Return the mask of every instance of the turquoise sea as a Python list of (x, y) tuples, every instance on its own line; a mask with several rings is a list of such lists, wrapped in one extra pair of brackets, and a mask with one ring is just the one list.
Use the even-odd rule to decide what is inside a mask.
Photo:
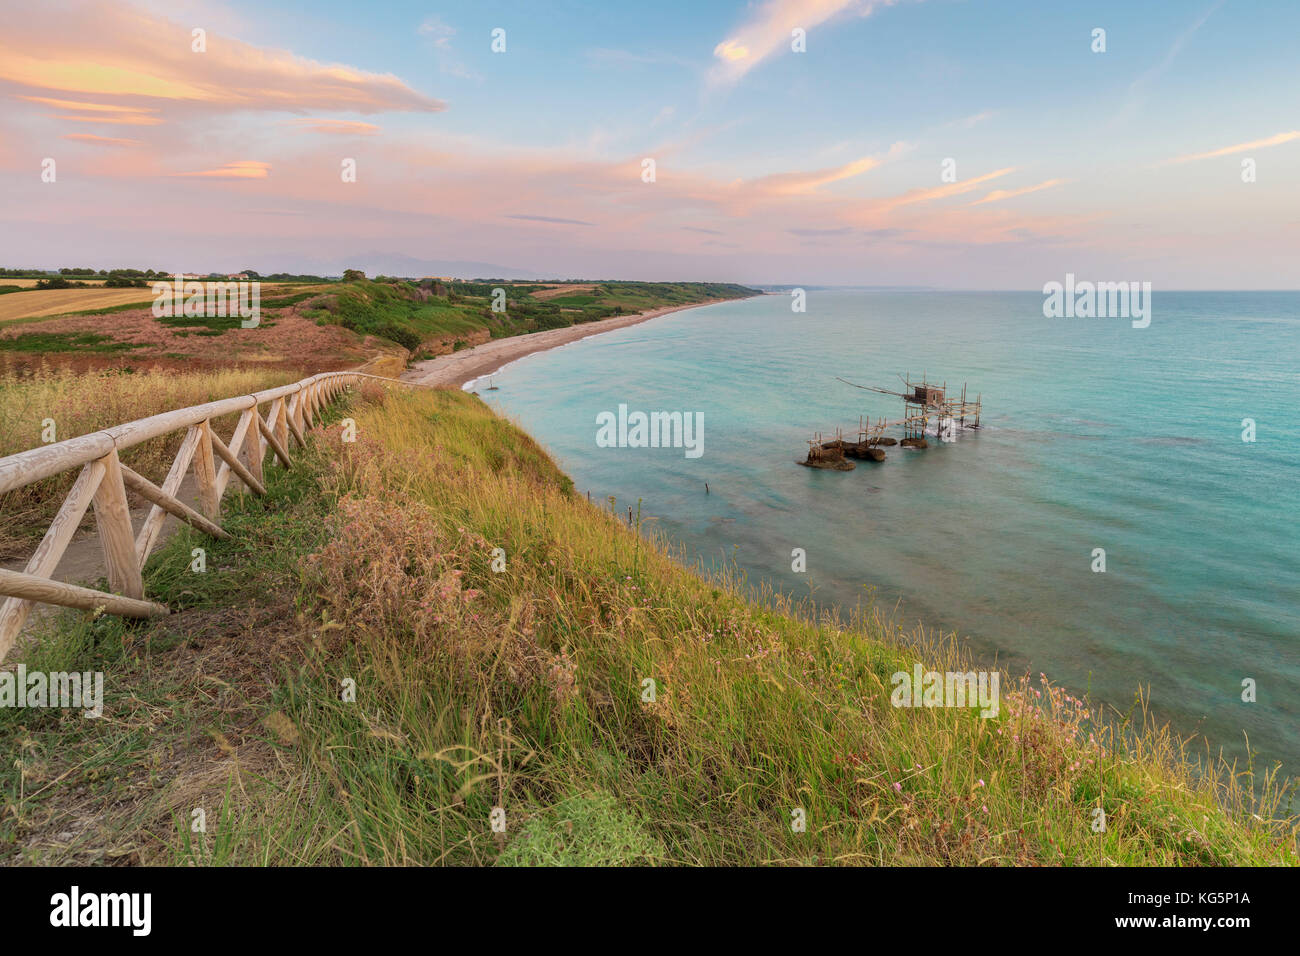
[[(1121, 318), (1045, 319), (1039, 293), (890, 292), (812, 289), (803, 315), (792, 312), (789, 295), (772, 295), (684, 311), (522, 359), (492, 377), (499, 390), (479, 393), (543, 443), (582, 491), (635, 505), (663, 532), (706, 564), (733, 560), (753, 580), (843, 607), (871, 598), (905, 622), (957, 631), (980, 659), (1048, 677), (1126, 711), (1139, 687), (1148, 687), (1153, 708), (1184, 734), (1200, 734), (1231, 756), (1243, 756), (1247, 737), (1258, 758), (1300, 773), (1300, 292), (1155, 292), (1150, 326), (1139, 330)], [(983, 395), (983, 429), (922, 450), (887, 449), (888, 458), (844, 474), (798, 467), (813, 431), (856, 433), (859, 415), (901, 417), (902, 401), (852, 388), (835, 378), (902, 390), (900, 375), (928, 378)], [(597, 414), (632, 410), (697, 412), (703, 415), (703, 455), (688, 459), (680, 448), (597, 448)], [(807, 550), (807, 574), (791, 572), (791, 549)], [(1256, 681), (1257, 702), (1241, 701), (1245, 678)], [(1092, 571), (1095, 548), (1105, 549), (1106, 572)], [(1244, 418), (1255, 421), (1255, 442), (1243, 441)]]

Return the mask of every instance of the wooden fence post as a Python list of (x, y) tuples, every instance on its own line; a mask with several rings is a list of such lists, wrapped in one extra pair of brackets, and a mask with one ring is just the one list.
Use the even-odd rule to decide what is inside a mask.
[(219, 495), (216, 482), (216, 474), (211, 437), (211, 429), (210, 420), (205, 420), (197, 425), (199, 432), (199, 441), (194, 460), (195, 475), (198, 487), (201, 512), (212, 521), (217, 522), (220, 514)]
[[(199, 433), (196, 427), (189, 428), (166, 478), (161, 487), (162, 491), (173, 497), (177, 495), (198, 446), (199, 440)], [(142, 570), (154, 545), (167, 517), (167, 511), (155, 503), (136, 538), (136, 551), (138, 563)]]
[(100, 539), (107, 568), (109, 584), (112, 589), (130, 598), (143, 599), (143, 584), (140, 568), (136, 561), (133, 532), (123, 478), (116, 449), (99, 460), (105, 467), (105, 473), (92, 499)]
[[(25, 573), (42, 577), (52, 575), (81, 521), (106, 472), (105, 466), (99, 461), (91, 461), (84, 466), (40, 543), (25, 567)], [(11, 597), (0, 604), (0, 661), (6, 656), (28, 615), (32, 601)]]
[(289, 432), (286, 401), (282, 396), (273, 406), (274, 420), (271, 424), (284, 451), (287, 452), (289, 447)]
[(248, 411), (252, 417), (251, 422), (256, 422), (249, 430), (245, 447), (245, 455), (249, 470), (254, 477), (260, 482), (265, 483), (263, 465), (266, 449), (261, 433), (261, 424), (259, 411), (256, 405)]

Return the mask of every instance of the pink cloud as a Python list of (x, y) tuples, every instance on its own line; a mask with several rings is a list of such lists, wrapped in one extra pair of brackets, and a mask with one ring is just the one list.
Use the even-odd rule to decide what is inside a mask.
[(359, 121), (349, 121), (333, 119), (299, 119), (291, 121), (290, 125), (299, 127), (306, 131), (330, 135), (338, 135), (367, 136), (376, 135), (382, 130), (379, 126)]
[(136, 147), (144, 145), (143, 141), (128, 139), (103, 137), (91, 134), (66, 134), (64, 139), (97, 145), (119, 147)]
[(1300, 131), (1288, 131), (1269, 137), (1233, 145), (1210, 151), (1176, 157), (1165, 161), (1165, 164), (1178, 164), (1228, 155), (1271, 147), (1295, 140), (1300, 138)]
[(1012, 190), (996, 190), (992, 191), (982, 198), (969, 205), (974, 206), (1000, 201), (1029, 194), (1063, 184), (1067, 180), (1059, 179), (1050, 179), (1037, 184)]
[(159, 125), (164, 122), (161, 118), (153, 116), (134, 114), (116, 114), (109, 116), (98, 116), (57, 115), (53, 118), (71, 122), (116, 125), (127, 125), (150, 126)]
[(446, 109), (446, 103), (416, 91), (395, 76), (307, 59), (284, 50), (257, 47), (233, 38), (210, 34), (205, 37), (205, 52), (195, 52), (190, 28), (121, 3), (91, 2), (73, 5), (30, 4), (23, 17), (10, 17), (0, 35), (0, 80), (21, 88), (29, 98), (50, 99), (49, 93), (88, 94), (117, 98), (119, 106), (138, 105), (142, 98), (155, 108), (171, 103), (218, 111), (257, 110), (380, 112), (385, 110), (436, 112)]
[(713, 52), (717, 62), (712, 75), (714, 82), (734, 82), (770, 56), (792, 49), (792, 31), (798, 27), (808, 33), (815, 27), (845, 13), (855, 12), (866, 18), (878, 8), (893, 5), (898, 0), (767, 0), (750, 18), (716, 46)]
[(268, 177), (271, 167), (269, 163), (257, 161), (238, 161), (225, 164), (219, 168), (193, 172), (171, 174), (177, 177), (191, 177), (229, 179), (262, 179)]

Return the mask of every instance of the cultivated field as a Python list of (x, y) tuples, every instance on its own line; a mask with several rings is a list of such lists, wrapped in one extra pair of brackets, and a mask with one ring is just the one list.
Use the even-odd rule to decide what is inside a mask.
[[(88, 288), (57, 290), (37, 290), (11, 293), (0, 297), (0, 322), (23, 318), (43, 317), (99, 309), (107, 309), (129, 304), (151, 304), (153, 299), (151, 287), (137, 288)], [(261, 283), (261, 295), (265, 297), (273, 293), (281, 286), (277, 283)], [(36, 280), (12, 280), (11, 285)]]
[[(20, 278), (4, 277), (0, 276), (0, 286), (10, 285), (22, 288), (34, 288), (36, 284), (39, 280), (35, 278)], [(102, 278), (94, 278), (66, 277), (72, 278), (76, 281), (83, 282), (88, 285), (101, 286), (106, 281)]]
[(37, 290), (11, 293), (0, 297), (0, 322), (23, 318), (49, 316), (92, 309), (109, 308), (134, 303), (148, 303), (152, 301), (150, 288), (81, 288), (61, 290)]
[(532, 291), (532, 298), (539, 300), (545, 300), (567, 295), (588, 293), (592, 293), (596, 287), (595, 283), (581, 284), (573, 284), (559, 284), (549, 288), (523, 285), (522, 288), (536, 288), (536, 291)]

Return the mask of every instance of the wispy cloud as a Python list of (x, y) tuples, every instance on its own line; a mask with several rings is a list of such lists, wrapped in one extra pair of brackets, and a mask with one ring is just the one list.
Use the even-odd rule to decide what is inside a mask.
[(18, 94), (14, 94), (17, 99), (56, 107), (60, 109), (88, 112), (137, 113), (153, 113), (158, 111), (153, 108), (130, 105), (108, 104)]
[(929, 202), (972, 191), (984, 183), (1016, 172), (1016, 167), (1006, 167), (979, 176), (935, 187), (914, 189), (884, 201), (882, 207), (887, 210), (923, 202)]
[(351, 121), (332, 119), (323, 119), (305, 118), (290, 121), (288, 125), (298, 127), (306, 131), (330, 135), (370, 136), (378, 134), (381, 130), (380, 126), (360, 121)]
[(451, 39), (455, 34), (455, 29), (445, 23), (438, 16), (430, 16), (423, 21), (418, 29), (419, 34), (428, 38), (437, 49), (444, 50), (451, 50)]
[(796, 27), (808, 31), (840, 15), (852, 12), (864, 17), (881, 7), (894, 5), (899, 0), (767, 0), (752, 17), (716, 46), (713, 52), (717, 62), (711, 75), (715, 82), (735, 82), (760, 63), (778, 52), (791, 50), (792, 32)]
[(452, 39), (456, 34), (456, 30), (435, 15), (425, 19), (418, 29), (419, 34), (430, 41), (436, 52), (439, 68), (442, 73), (465, 79), (477, 79), (477, 75), (468, 70), (454, 52)]
[(1043, 182), (1033, 185), (1011, 190), (993, 190), (983, 198), (969, 204), (974, 206), (1001, 201), (1033, 193), (1063, 184), (1068, 181), (1063, 179), (1050, 179)]
[(588, 221), (555, 217), (523, 214), (508, 214), (504, 218), (550, 224), (554, 224), (588, 226), (594, 226), (595, 224)]
[(948, 125), (969, 129), (990, 118), (997, 114), (992, 110), (987, 110), (956, 120)]
[(900, 142), (892, 145), (884, 155), (869, 155), (836, 167), (809, 171), (774, 174), (754, 180), (753, 184), (757, 189), (775, 195), (805, 195), (814, 192), (823, 186), (858, 176), (879, 167), (888, 160), (896, 158), (910, 148), (909, 144)]
[(793, 228), (786, 230), (791, 234), (802, 237), (837, 237), (849, 235), (855, 231), (852, 227), (844, 226), (845, 227), (827, 228)]
[(1210, 151), (1180, 156), (1166, 160), (1159, 165), (1177, 164), (1219, 157), (1227, 155), (1277, 146), (1300, 138), (1300, 131), (1288, 131), (1266, 138), (1233, 145)]
[(121, 138), (103, 137), (91, 134), (66, 134), (62, 138), (73, 141), (108, 147), (136, 147), (144, 145), (143, 141)]
[(235, 161), (214, 169), (183, 173), (177, 173), (172, 175), (181, 177), (232, 179), (262, 179), (268, 177), (271, 167), (269, 163), (257, 161)]
[(1227, 0), (1218, 0), (1195, 20), (1184, 32), (1177, 36), (1161, 61), (1138, 76), (1130, 85), (1124, 102), (1115, 118), (1116, 121), (1123, 121), (1132, 117), (1141, 107), (1144, 101), (1147, 88), (1168, 71), (1186, 44)]
[(54, 115), (56, 119), (72, 122), (112, 125), (151, 126), (160, 125), (164, 122), (162, 118), (150, 115), (130, 113), (119, 113), (110, 115), (97, 114), (93, 115)]

